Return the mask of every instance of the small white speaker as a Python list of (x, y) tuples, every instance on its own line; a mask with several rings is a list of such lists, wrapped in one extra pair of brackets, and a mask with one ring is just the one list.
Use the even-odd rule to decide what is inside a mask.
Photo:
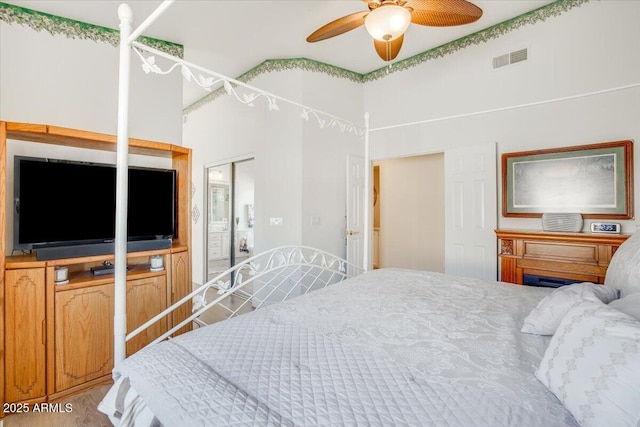
[(66, 267), (62, 267), (56, 266), (54, 272), (54, 281), (56, 285), (60, 285), (68, 283), (68, 268)]
[(150, 257), (150, 270), (153, 271), (160, 271), (164, 269), (163, 262), (163, 257), (160, 255), (155, 255)]
[(543, 213), (542, 218), (542, 227), (544, 231), (559, 232), (581, 232), (583, 227), (583, 219), (581, 213)]

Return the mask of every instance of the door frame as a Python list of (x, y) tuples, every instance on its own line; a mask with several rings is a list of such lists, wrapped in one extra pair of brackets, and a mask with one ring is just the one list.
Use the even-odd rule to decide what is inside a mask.
[[(443, 154), (445, 157), (445, 177), (447, 172), (446, 167), (447, 148), (443, 147), (438, 147), (431, 150), (393, 156), (370, 158), (369, 173), (372, 178), (373, 174), (373, 166), (374, 162), (397, 159), (407, 158), (419, 156), (438, 154)], [(369, 223), (365, 225), (366, 231), (369, 235), (373, 235), (373, 215), (369, 219)], [(450, 243), (449, 241), (450, 237), (446, 232), (445, 234), (445, 250)], [(367, 242), (369, 248), (364, 248), (371, 253), (372, 249), (372, 239)], [(372, 203), (372, 197), (366, 197), (365, 203)], [(496, 174), (495, 183), (497, 192), (498, 190), (498, 179)], [(369, 258), (369, 268), (371, 268), (371, 258)], [(373, 187), (373, 182), (371, 179), (370, 186)], [(461, 146), (454, 148), (463, 148)], [(446, 199), (445, 201), (445, 209), (446, 207)], [(369, 192), (370, 196), (373, 193)], [(447, 184), (445, 181), (445, 188)], [(371, 206), (371, 213), (373, 209)], [(497, 259), (497, 252), (496, 254), (496, 261)], [(445, 227), (445, 224), (441, 225)], [(446, 224), (446, 217), (445, 222)]]

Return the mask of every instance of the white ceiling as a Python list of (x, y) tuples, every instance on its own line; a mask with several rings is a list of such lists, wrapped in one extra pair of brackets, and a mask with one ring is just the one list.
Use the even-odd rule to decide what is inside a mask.
[[(388, 65), (375, 54), (372, 40), (363, 26), (331, 39), (307, 44), (306, 37), (322, 25), (345, 15), (367, 9), (367, 4), (359, 0), (232, 0), (177, 0), (144, 34), (148, 36), (181, 44), (185, 47), (184, 59), (231, 77), (237, 77), (265, 60), (304, 57), (361, 73), (366, 73)], [(548, 4), (553, 0), (479, 0), (472, 2), (483, 10), (483, 16), (474, 23), (463, 26), (440, 28), (411, 25), (407, 31), (403, 46), (395, 61), (399, 61)], [(111, 28), (119, 28), (117, 9), (122, 0), (53, 0), (21, 1), (9, 0), (8, 3), (51, 14)], [(133, 9), (134, 29), (162, 3), (158, 0), (131, 0), (126, 3)], [(192, 85), (185, 85), (183, 105), (188, 106), (204, 95)]]

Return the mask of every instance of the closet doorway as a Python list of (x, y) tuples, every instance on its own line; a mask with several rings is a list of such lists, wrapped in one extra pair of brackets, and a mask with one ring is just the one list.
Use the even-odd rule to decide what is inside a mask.
[(497, 164), (496, 143), (488, 142), (449, 148), (440, 153), (379, 160), (374, 163), (373, 183), (378, 206), (374, 206), (374, 251), (374, 260), (379, 268), (394, 267), (433, 271), (488, 280), (496, 280), (497, 266), (497, 240), (494, 231), (497, 227)]
[(444, 226), (445, 222), (444, 171), (444, 153), (438, 153), (417, 156), (379, 160), (373, 163), (373, 268), (392, 267), (444, 272), (445, 268), (445, 239)]
[(209, 280), (245, 259), (253, 255), (254, 241), (254, 188), (255, 178), (253, 157), (221, 164), (206, 167), (207, 187), (207, 228), (205, 249), (206, 253), (206, 276)]

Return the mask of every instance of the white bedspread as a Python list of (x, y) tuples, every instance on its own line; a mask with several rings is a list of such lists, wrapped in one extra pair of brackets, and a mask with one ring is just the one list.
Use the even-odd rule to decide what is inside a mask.
[(316, 426), (364, 425), (371, 426), (578, 426), (562, 404), (533, 375), (550, 338), (519, 333), (524, 317), (551, 289), (517, 286), (424, 272), (390, 269), (370, 272), (328, 288), (188, 333), (177, 338), (142, 350), (126, 360), (114, 372), (115, 377), (128, 377), (132, 386), (159, 421), (166, 426), (233, 425)]

